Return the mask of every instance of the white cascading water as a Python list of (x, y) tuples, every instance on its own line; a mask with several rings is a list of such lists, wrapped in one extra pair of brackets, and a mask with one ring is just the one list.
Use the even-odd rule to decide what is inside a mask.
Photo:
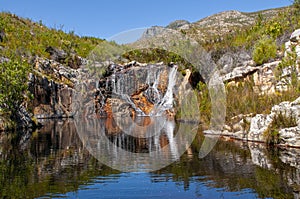
[[(147, 73), (145, 79), (141, 78), (140, 81), (145, 83), (149, 86), (146, 91), (153, 95), (147, 95), (152, 97), (151, 101), (154, 103), (154, 109), (147, 115), (143, 111), (136, 107), (133, 101), (128, 94), (130, 94), (129, 90), (136, 89), (138, 88), (138, 85), (131, 85), (137, 81), (131, 76), (125, 74), (121, 77), (118, 78), (118, 82), (114, 78), (113, 85), (113, 93), (130, 105), (135, 109), (138, 115), (142, 116), (157, 116), (162, 115), (163, 112), (172, 108), (173, 108), (173, 90), (176, 83), (177, 66), (169, 68), (168, 82), (167, 89), (164, 95), (160, 92), (158, 88), (160, 77), (161, 71), (162, 73), (165, 67), (154, 67), (149, 67), (143, 71)], [(138, 78), (138, 74), (135, 74), (134, 78)]]
[(176, 83), (177, 66), (175, 66), (170, 69), (168, 79), (168, 83), (167, 90), (165, 94), (159, 102), (160, 103), (155, 104), (155, 108), (154, 109), (150, 114), (151, 116), (154, 115), (160, 115), (165, 111), (170, 109), (173, 108), (173, 89)]

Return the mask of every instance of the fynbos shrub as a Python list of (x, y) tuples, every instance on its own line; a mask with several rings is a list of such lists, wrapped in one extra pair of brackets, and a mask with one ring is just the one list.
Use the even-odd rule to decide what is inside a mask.
[(264, 37), (258, 41), (254, 47), (253, 54), (253, 60), (259, 65), (265, 63), (271, 59), (276, 57), (276, 55), (277, 47), (275, 41), (267, 37)]

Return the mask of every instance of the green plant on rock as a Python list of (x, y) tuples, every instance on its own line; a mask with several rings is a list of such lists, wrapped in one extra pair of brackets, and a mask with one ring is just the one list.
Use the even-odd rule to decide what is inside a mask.
[(275, 75), (277, 79), (278, 79), (282, 78), (282, 74), (285, 69), (291, 70), (290, 71), (290, 80), (291, 85), (290, 85), (293, 90), (295, 90), (299, 91), (300, 87), (300, 85), (298, 79), (298, 67), (296, 63), (297, 63), (297, 55), (295, 50), (295, 46), (292, 46), (292, 48), (290, 52), (284, 57), (277, 67), (275, 71)]
[(276, 55), (277, 47), (275, 42), (273, 39), (266, 37), (264, 37), (261, 39), (255, 44), (253, 52), (253, 60), (259, 65), (265, 63), (271, 59), (276, 57)]
[(264, 134), (269, 145), (275, 145), (280, 143), (280, 135), (279, 131), (284, 128), (294, 127), (297, 126), (297, 121), (295, 117), (291, 115), (285, 114), (287, 113), (280, 112), (279, 114), (275, 115), (272, 122)]
[(296, 69), (296, 65), (297, 55), (295, 49), (295, 47), (292, 47), (291, 52), (287, 53), (287, 57), (286, 55), (279, 64), (276, 69), (276, 77), (279, 78), (285, 68), (290, 67), (294, 68), (295, 69)]
[(200, 100), (199, 106), (201, 122), (205, 125), (209, 125), (209, 124), (211, 117), (211, 102), (209, 90), (206, 84), (200, 81), (197, 85), (196, 89), (199, 91), (200, 91), (199, 98), (199, 102)]
[(10, 120), (15, 121), (17, 120), (17, 114), (20, 109), (21, 104), (24, 102), (27, 97), (27, 82), (29, 67), (24, 63), (16, 61), (3, 62), (5, 63), (0, 64), (0, 70), (1, 74), (0, 79), (0, 106), (1, 114), (8, 116)]

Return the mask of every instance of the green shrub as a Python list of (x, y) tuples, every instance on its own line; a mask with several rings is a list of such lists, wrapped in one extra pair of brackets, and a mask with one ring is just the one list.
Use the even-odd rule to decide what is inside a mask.
[(277, 46), (274, 40), (267, 37), (264, 37), (261, 39), (255, 44), (253, 52), (253, 60), (259, 65), (265, 63), (271, 59), (276, 57)]
[(293, 127), (297, 126), (297, 122), (295, 117), (291, 116), (288, 116), (284, 113), (281, 112), (277, 115), (276, 115), (269, 127), (264, 134), (265, 135), (267, 139), (267, 143), (271, 145), (278, 144), (280, 143), (280, 132), (279, 134), (280, 129), (286, 128)]
[(199, 106), (201, 122), (204, 126), (208, 126), (210, 122), (211, 116), (211, 101), (210, 97), (209, 90), (206, 84), (200, 81), (197, 85), (196, 89), (199, 91)]
[(0, 108), (3, 115), (8, 115), (9, 119), (10, 119), (14, 122), (17, 118), (16, 114), (20, 108), (20, 106), (24, 101), (26, 97), (27, 87), (27, 80), (29, 67), (26, 64), (15, 61), (5, 62), (0, 64), (0, 74), (1, 72), (0, 81)]
[(266, 27), (265, 33), (275, 39), (276, 38), (281, 34), (282, 34), (283, 29), (280, 23), (276, 21), (272, 22)]
[(289, 89), (286, 91), (280, 93), (266, 94), (261, 94), (258, 90), (254, 89), (255, 87), (253, 80), (245, 80), (239, 82), (234, 85), (229, 85), (231, 84), (226, 85), (227, 99), (227, 108), (226, 112), (227, 114), (226, 120), (231, 122), (231, 118), (240, 114), (245, 115), (253, 113), (258, 114), (269, 114), (273, 106), (280, 103), (284, 101), (293, 101), (299, 97), (300, 93), (298, 89)]

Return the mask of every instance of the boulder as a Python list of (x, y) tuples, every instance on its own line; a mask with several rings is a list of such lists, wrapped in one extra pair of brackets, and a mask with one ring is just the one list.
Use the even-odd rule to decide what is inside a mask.
[(291, 36), (290, 39), (291, 42), (300, 42), (300, 29), (298, 29), (294, 31)]
[(276, 115), (282, 114), (286, 117), (295, 119), (296, 123), (300, 126), (300, 97), (295, 100), (296, 101), (290, 102), (286, 101), (272, 107), (271, 114)]
[(295, 49), (296, 54), (299, 59), (300, 55), (300, 44), (296, 46)]
[(50, 46), (46, 48), (46, 52), (48, 52), (49, 53), (52, 60), (62, 63), (60, 62), (64, 62), (68, 55), (67, 54), (65, 51), (61, 50), (51, 46)]
[(297, 142), (297, 137), (299, 137), (300, 139), (300, 133), (299, 129), (300, 123), (300, 96), (299, 98), (292, 102), (283, 102), (273, 107), (270, 114), (267, 115), (263, 114), (258, 114), (254, 117), (251, 119), (250, 128), (248, 135), (247, 140), (265, 142), (267, 137), (263, 134), (269, 129), (270, 126), (278, 115), (281, 114), (288, 119), (291, 118), (295, 119), (298, 125), (297, 127), (290, 127), (281, 129), (277, 129), (279, 130), (279, 136), (281, 140), (281, 144), (285, 145), (300, 146), (300, 142)]
[(243, 79), (247, 76), (256, 72), (259, 68), (259, 67), (248, 66), (246, 66), (241, 67), (237, 67), (232, 70), (233, 71), (223, 76), (222, 77), (223, 81), (225, 82), (229, 82), (238, 80)]
[[(252, 63), (251, 58), (251, 56), (246, 52), (242, 50), (243, 51), (237, 52), (225, 52), (217, 62), (217, 64), (220, 69), (221, 74), (226, 74), (232, 72), (233, 69), (239, 67), (246, 67), (247, 65), (254, 66), (254, 63)], [(218, 52), (212, 52), (212, 57), (217, 56), (213, 54), (217, 53)]]
[(250, 127), (248, 135), (247, 140), (251, 141), (266, 142), (266, 137), (264, 134), (264, 132), (266, 132), (273, 120), (273, 115), (271, 115), (257, 114), (256, 116), (251, 119)]
[(298, 29), (294, 31), (291, 36), (289, 41), (285, 43), (285, 57), (289, 56), (289, 54), (293, 52), (293, 48), (295, 48), (295, 51), (298, 57), (300, 57), (300, 29)]
[(254, 117), (253, 114), (245, 115), (240, 115), (235, 117), (231, 119), (231, 125), (224, 125), (222, 135), (231, 137), (237, 139), (241, 139), (246, 141), (265, 142), (267, 141), (267, 137), (266, 133), (279, 115), (285, 120), (291, 119), (291, 121), (284, 121), (289, 125), (293, 125), (294, 122), (296, 126), (288, 126), (277, 129), (279, 133), (279, 145), (286, 146), (300, 147), (300, 97), (295, 100), (296, 101), (290, 102), (286, 101), (272, 107), (270, 114), (256, 114)]

